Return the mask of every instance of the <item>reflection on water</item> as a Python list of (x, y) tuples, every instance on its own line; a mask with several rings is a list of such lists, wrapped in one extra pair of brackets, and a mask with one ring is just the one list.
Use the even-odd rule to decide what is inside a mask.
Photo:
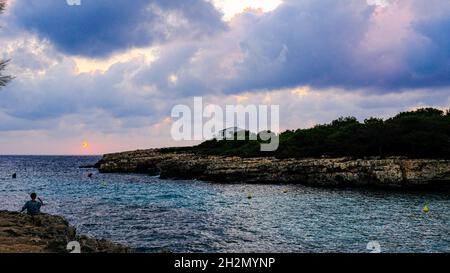
[[(379, 241), (382, 252), (450, 252), (450, 195), (446, 193), (409, 193), (363, 190), (322, 189), (291, 185), (273, 185), (217, 184), (194, 181), (173, 181), (142, 175), (99, 174), (94, 170), (79, 169), (78, 166), (94, 163), (99, 157), (0, 157), (0, 209), (19, 210), (31, 192), (36, 191), (47, 203), (43, 211), (65, 216), (81, 233), (126, 244), (143, 251), (149, 252), (167, 250), (178, 252), (369, 252), (366, 248), (369, 241)], [(425, 203), (429, 204), (430, 212), (425, 215), (422, 210)], [(14, 180), (10, 177), (13, 172), (18, 172), (18, 178)], [(92, 179), (87, 177), (88, 172), (95, 172)], [(252, 199), (247, 198), (249, 193), (254, 194)]]

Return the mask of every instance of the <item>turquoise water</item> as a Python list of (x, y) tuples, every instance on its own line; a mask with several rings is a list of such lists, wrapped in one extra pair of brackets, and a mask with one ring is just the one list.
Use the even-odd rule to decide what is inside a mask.
[[(95, 170), (78, 169), (78, 166), (95, 163), (100, 157), (16, 157), (2, 156), (0, 160), (0, 210), (19, 210), (32, 191), (36, 191), (47, 204), (43, 209), (44, 212), (65, 216), (77, 229), (79, 233), (111, 240), (129, 245), (143, 252), (171, 251), (176, 252), (369, 252), (366, 245), (371, 241), (378, 241), (383, 252), (450, 252), (450, 193), (412, 193), (346, 189), (325, 189), (291, 185), (276, 185), (216, 184), (197, 181), (178, 181), (164, 180), (144, 175), (100, 174)], [(430, 213), (426, 215), (421, 211), (425, 203), (429, 203)], [(16, 171), (19, 177), (14, 180), (10, 177)], [(86, 177), (89, 172), (95, 173), (92, 179)], [(246, 198), (250, 193), (254, 195), (252, 199)]]

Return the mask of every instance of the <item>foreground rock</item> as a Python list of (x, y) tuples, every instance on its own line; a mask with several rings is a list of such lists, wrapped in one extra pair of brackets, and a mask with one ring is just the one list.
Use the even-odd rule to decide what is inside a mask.
[(77, 236), (75, 228), (71, 227), (65, 219), (59, 216), (55, 216), (44, 214), (32, 217), (27, 215), (16, 212), (0, 211), (0, 253), (66, 253), (70, 252), (66, 248), (68, 243), (72, 241), (76, 241), (80, 243), (82, 253), (93, 253), (97, 252), (112, 253), (122, 253), (131, 252), (131, 249), (105, 240), (98, 240), (82, 236)]
[(166, 153), (156, 150), (143, 150), (105, 155), (96, 165), (100, 172), (109, 173), (115, 172), (128, 173), (143, 173), (153, 175), (159, 175), (163, 179), (196, 179), (208, 181), (230, 183), (290, 183), (317, 186), (344, 186), (404, 188), (425, 188), (450, 189), (450, 160), (392, 158), (380, 159), (353, 159), (347, 158), (325, 159), (290, 159), (262, 158), (250, 158), (207, 156), (200, 156), (192, 154), (178, 153)]

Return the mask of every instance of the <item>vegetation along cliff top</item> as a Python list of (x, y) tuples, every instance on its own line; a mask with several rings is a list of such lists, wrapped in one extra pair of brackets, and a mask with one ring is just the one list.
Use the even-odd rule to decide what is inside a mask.
[[(201, 155), (216, 155), (250, 157), (273, 156), (280, 158), (343, 157), (364, 157), (375, 156), (379, 157), (402, 156), (413, 158), (450, 158), (450, 110), (444, 111), (432, 108), (424, 108), (413, 111), (399, 113), (393, 117), (384, 120), (379, 118), (370, 118), (360, 122), (354, 117), (342, 117), (327, 124), (318, 125), (308, 129), (289, 130), (280, 134), (280, 145), (278, 150), (274, 152), (260, 152), (260, 146), (261, 140), (220, 140), (214, 139), (206, 141), (197, 146), (192, 147), (172, 148), (161, 149), (162, 152), (189, 152)], [(251, 133), (246, 131), (247, 136)]]

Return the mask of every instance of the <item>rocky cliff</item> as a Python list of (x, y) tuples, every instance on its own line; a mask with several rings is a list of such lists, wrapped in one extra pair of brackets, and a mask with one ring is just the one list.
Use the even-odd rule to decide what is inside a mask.
[(34, 217), (16, 212), (0, 211), (0, 253), (68, 253), (67, 246), (69, 242), (75, 241), (79, 242), (81, 249), (81, 253), (93, 253), (97, 252), (108, 253), (122, 253), (131, 252), (131, 249), (105, 240), (98, 240), (82, 236), (77, 236), (75, 228), (70, 226), (66, 220), (62, 217), (43, 214)]
[(163, 179), (196, 179), (208, 181), (230, 183), (289, 183), (319, 186), (365, 186), (399, 188), (450, 188), (450, 160), (393, 158), (379, 159), (322, 158), (318, 159), (291, 159), (226, 157), (214, 156), (204, 156), (182, 153), (164, 153), (159, 150), (141, 150), (137, 151), (105, 155), (96, 165), (101, 173), (113, 172), (144, 173), (152, 175), (159, 175)]

